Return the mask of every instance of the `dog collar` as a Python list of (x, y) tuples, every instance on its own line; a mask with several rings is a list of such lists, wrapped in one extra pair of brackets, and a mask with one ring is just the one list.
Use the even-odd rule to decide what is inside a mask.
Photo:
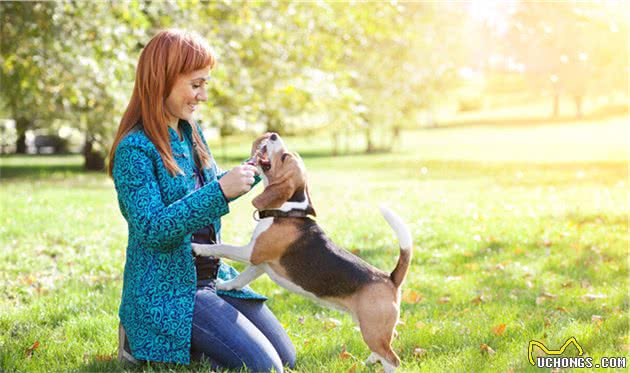
[[(265, 218), (272, 217), (283, 217), (304, 218), (311, 217), (311, 214), (305, 210), (299, 210), (293, 209), (288, 211), (284, 211), (275, 209), (268, 210), (254, 210), (254, 219), (257, 220)], [(258, 212), (258, 219), (256, 217), (256, 212)]]

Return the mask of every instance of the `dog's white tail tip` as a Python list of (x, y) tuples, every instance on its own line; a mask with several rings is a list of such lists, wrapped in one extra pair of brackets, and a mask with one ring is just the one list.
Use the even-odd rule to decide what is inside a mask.
[(412, 238), (410, 232), (408, 228), (401, 218), (394, 212), (384, 205), (380, 205), (379, 208), (382, 214), (385, 219), (395, 232), (399, 241), (400, 247), (403, 250), (408, 250), (412, 248)]

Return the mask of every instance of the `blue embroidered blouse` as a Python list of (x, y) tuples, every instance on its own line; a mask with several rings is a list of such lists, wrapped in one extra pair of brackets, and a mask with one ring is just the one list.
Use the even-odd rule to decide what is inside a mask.
[[(211, 168), (201, 170), (207, 183), (195, 191), (194, 162), (182, 147), (177, 132), (169, 127), (170, 141), (174, 157), (183, 173), (174, 177), (170, 175), (154, 145), (139, 126), (122, 139), (115, 152), (113, 176), (121, 212), (128, 224), (128, 240), (121, 305), (119, 311), (119, 317), (127, 333), (132, 354), (138, 359), (153, 361), (188, 364), (190, 360), (190, 343), (196, 282), (196, 275), (191, 246), (191, 234), (201, 228), (212, 224), (219, 237), (221, 225), (220, 218), (229, 212), (228, 204), (219, 186), (218, 179), (223, 176), (213, 159)], [(247, 288), (240, 291), (217, 292), (239, 298), (267, 299)], [(222, 280), (230, 280), (239, 273), (233, 268), (222, 262), (218, 276)], [(191, 136), (193, 128), (187, 121), (180, 121), (179, 125), (185, 136)], [(207, 146), (199, 127), (195, 126)]]

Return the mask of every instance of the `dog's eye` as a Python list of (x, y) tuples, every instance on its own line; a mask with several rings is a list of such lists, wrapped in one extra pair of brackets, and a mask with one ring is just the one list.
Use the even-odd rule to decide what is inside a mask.
[(289, 156), (289, 153), (284, 153), (281, 157), (281, 161), (284, 162), (286, 157)]

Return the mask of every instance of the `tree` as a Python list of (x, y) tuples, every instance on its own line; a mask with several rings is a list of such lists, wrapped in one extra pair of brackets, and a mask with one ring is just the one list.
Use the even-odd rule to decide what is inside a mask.
[(628, 23), (622, 18), (624, 13), (619, 4), (564, 2), (521, 2), (516, 9), (511, 28), (506, 36), (506, 40), (509, 53), (524, 64), (533, 84), (540, 89), (552, 89), (554, 100), (553, 115), (557, 117), (559, 110), (559, 96), (563, 93), (571, 95), (575, 102), (577, 118), (582, 116), (584, 97), (589, 94), (596, 95), (627, 89), (628, 73)]

